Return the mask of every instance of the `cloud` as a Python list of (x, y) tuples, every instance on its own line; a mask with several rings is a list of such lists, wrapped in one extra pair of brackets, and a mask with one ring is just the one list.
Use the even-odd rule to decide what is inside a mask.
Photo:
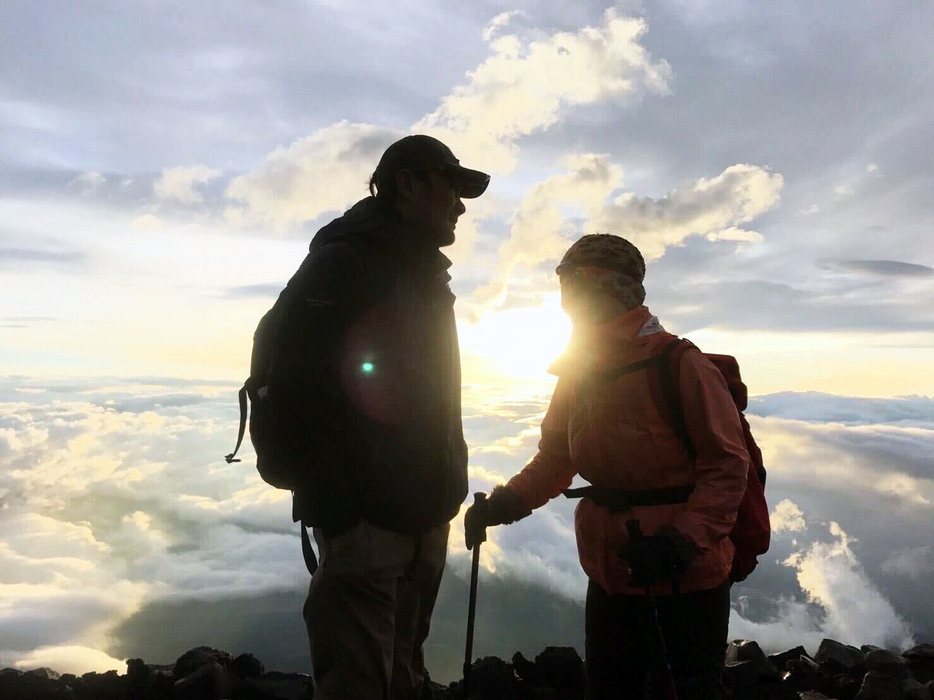
[(137, 217), (132, 220), (131, 225), (134, 229), (151, 230), (155, 230), (161, 228), (165, 223), (158, 217), (152, 214), (145, 214)]
[(934, 274), (934, 268), (924, 265), (891, 260), (825, 260), (820, 263), (824, 269), (834, 269), (842, 271), (857, 272), (886, 277), (928, 277)]
[(841, 197), (851, 197), (855, 194), (852, 186), (843, 184), (834, 187), (834, 193)]
[(251, 298), (276, 298), (283, 289), (283, 284), (254, 284), (232, 287), (226, 291), (225, 297), (234, 299)]
[(881, 563), (881, 571), (890, 576), (904, 576), (916, 580), (920, 580), (934, 572), (934, 558), (931, 545), (896, 550)]
[(561, 32), (528, 41), (515, 34), (500, 34), (499, 30), (508, 22), (509, 15), (497, 15), (484, 33), (494, 54), (467, 75), (467, 82), (457, 87), (441, 101), (441, 105), (414, 125), (413, 130), (431, 133), (447, 143), (457, 152), (470, 153), (471, 160), (496, 173), (511, 173), (518, 161), (517, 139), (552, 126), (561, 120), (565, 108), (651, 92), (666, 95), (671, 75), (670, 67), (663, 61), (654, 61), (640, 42), (649, 27), (643, 19), (620, 16), (613, 8), (606, 10), (602, 25), (585, 27), (575, 32)]
[(77, 188), (81, 190), (83, 194), (88, 195), (95, 193), (106, 181), (106, 177), (99, 172), (93, 171), (89, 171), (80, 174), (70, 181), (69, 185)]
[(798, 582), (810, 600), (821, 605), (825, 615), (822, 627), (830, 637), (850, 644), (859, 643), (904, 649), (913, 645), (914, 641), (907, 625), (868, 577), (858, 562), (850, 546), (850, 537), (837, 523), (831, 522), (829, 530), (835, 541), (815, 543), (802, 553), (797, 553), (788, 558), (785, 563), (796, 570)]
[(157, 198), (163, 200), (173, 200), (185, 204), (196, 204), (204, 201), (201, 193), (195, 189), (196, 185), (204, 184), (220, 176), (222, 170), (209, 168), (205, 164), (185, 167), (173, 167), (163, 169), (160, 178), (154, 182), (153, 191)]
[(777, 533), (785, 531), (792, 532), (800, 532), (806, 529), (806, 523), (803, 517), (803, 513), (794, 502), (788, 499), (783, 499), (770, 514), (770, 522), (772, 531)]
[[(518, 139), (549, 128), (561, 121), (569, 107), (650, 93), (667, 94), (671, 68), (663, 61), (654, 61), (640, 42), (648, 28), (644, 20), (619, 16), (612, 8), (604, 14), (602, 25), (585, 27), (576, 32), (559, 32), (526, 40), (515, 34), (500, 34), (515, 13), (503, 13), (494, 18), (483, 35), (493, 53), (443, 99), (439, 107), (416, 122), (408, 132), (432, 134), (448, 144), (467, 166), (501, 174), (513, 171), (518, 161)], [(342, 121), (323, 128), (268, 155), (257, 170), (234, 179), (227, 188), (227, 196), (244, 204), (229, 208), (229, 220), (236, 222), (251, 216), (283, 227), (347, 207), (365, 193), (365, 186), (383, 150), (404, 133), (382, 126)]]
[[(79, 645), (60, 645), (56, 646), (44, 646), (33, 650), (12, 662), (15, 668), (26, 670), (37, 668), (50, 668), (60, 673), (68, 673), (80, 675), (90, 672), (104, 673), (111, 670), (115, 670), (121, 673), (126, 673), (127, 666), (125, 660), (116, 659), (97, 649)], [(5, 665), (4, 658), (0, 653), (0, 665)]]
[[(731, 166), (713, 178), (701, 178), (687, 188), (672, 191), (660, 198), (640, 197), (629, 191), (608, 198), (622, 183), (623, 172), (621, 166), (612, 163), (607, 155), (585, 154), (568, 158), (565, 163), (567, 171), (533, 187), (524, 198), (511, 224), (509, 237), (499, 248), (497, 272), (493, 280), (475, 292), (475, 299), (482, 304), (500, 306), (505, 303), (507, 292), (516, 281), (511, 276), (519, 268), (530, 269), (543, 262), (557, 260), (573, 238), (583, 233), (607, 232), (625, 237), (637, 245), (648, 262), (661, 257), (669, 247), (680, 245), (691, 236), (706, 236), (708, 240), (750, 242), (762, 240), (759, 233), (738, 228), (776, 205), (783, 185), (783, 177), (756, 166), (741, 164)], [(575, 208), (587, 221), (568, 216), (568, 208)]]
[(325, 212), (340, 210), (365, 195), (369, 178), (384, 149), (403, 134), (394, 130), (369, 124), (357, 124), (343, 121), (322, 129), (268, 155), (262, 165), (251, 173), (235, 178), (227, 188), (226, 196), (243, 202), (253, 216), (285, 227), (290, 223), (310, 220)]
[(82, 251), (70, 250), (55, 250), (14, 246), (4, 246), (0, 243), (0, 268), (7, 267), (12, 267), (17, 270), (22, 269), (22, 265), (41, 266), (49, 266), (78, 267), (86, 261), (88, 255)]
[(511, 274), (519, 266), (531, 268), (546, 260), (560, 258), (576, 228), (566, 219), (565, 212), (568, 205), (576, 205), (589, 212), (596, 212), (610, 193), (622, 183), (622, 168), (610, 162), (607, 155), (584, 154), (566, 158), (565, 165), (567, 170), (565, 174), (553, 176), (532, 188), (520, 204), (512, 220), (508, 238), (499, 246), (497, 270), (493, 280), (475, 292), (474, 298), (482, 304), (503, 305)]
[(869, 163), (866, 167), (866, 172), (869, 173), (873, 173), (878, 171), (878, 165), (875, 163)]
[[(693, 185), (682, 190), (674, 190), (662, 198), (638, 197), (632, 193), (621, 194), (606, 206), (589, 223), (594, 230), (611, 232), (629, 239), (639, 247), (647, 261), (661, 257), (669, 246), (678, 245), (691, 235), (724, 236), (729, 240), (729, 233), (734, 227), (751, 221), (777, 204), (785, 181), (781, 174), (774, 174), (759, 166), (744, 164), (737, 164), (727, 168), (719, 175), (709, 179), (701, 178)], [(750, 232), (744, 232), (741, 240), (755, 239)]]

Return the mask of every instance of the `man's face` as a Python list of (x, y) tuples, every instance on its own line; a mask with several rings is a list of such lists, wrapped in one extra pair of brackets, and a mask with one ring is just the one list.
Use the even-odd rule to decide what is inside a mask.
[(458, 218), (467, 210), (459, 196), (456, 184), (446, 174), (435, 172), (428, 174), (426, 179), (414, 179), (408, 210), (408, 217), (411, 222), (424, 231), (431, 241), (439, 247), (451, 245), (455, 240), (455, 229)]

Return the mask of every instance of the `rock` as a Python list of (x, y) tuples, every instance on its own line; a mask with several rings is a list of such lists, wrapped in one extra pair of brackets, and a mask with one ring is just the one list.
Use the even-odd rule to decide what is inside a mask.
[(532, 685), (537, 686), (544, 685), (544, 679), (535, 663), (526, 659), (522, 653), (517, 651), (512, 658), (512, 664), (515, 674), (522, 680)]
[(239, 681), (235, 674), (216, 661), (212, 661), (203, 665), (185, 677), (174, 682), (175, 695), (180, 699), (203, 700), (220, 700), (230, 696)]
[(559, 691), (558, 696), (562, 698), (570, 698), (583, 697), (584, 681), (584, 663), (574, 647), (546, 647), (546, 649), (535, 658), (535, 666), (540, 672), (544, 680), (544, 684)]
[(102, 674), (94, 672), (84, 674), (75, 682), (75, 691), (79, 698), (92, 698), (96, 700), (122, 700), (126, 697), (127, 677), (119, 675), (117, 671), (113, 670)]
[(26, 671), (23, 675), (30, 678), (39, 678), (47, 680), (59, 680), (61, 676), (53, 670), (48, 668), (43, 667)]
[(792, 660), (787, 663), (787, 670), (783, 676), (782, 680), (782, 684), (791, 688), (797, 691), (805, 691), (813, 689), (817, 683), (820, 675), (820, 666), (812, 659), (805, 655)]
[(205, 646), (192, 648), (176, 660), (173, 673), (176, 679), (181, 679), (186, 677), (204, 665), (214, 662), (225, 668), (229, 667), (234, 660), (231, 654)]
[(768, 655), (768, 659), (778, 671), (783, 672), (788, 670), (788, 664), (802, 657), (810, 657), (803, 646), (798, 646), (794, 648), (780, 653)]
[(908, 691), (904, 695), (902, 700), (934, 700), (934, 693), (931, 692), (934, 690), (934, 684), (929, 683)]
[(310, 700), (313, 696), (313, 683), (310, 676), (303, 674), (292, 674), (276, 672), (271, 672), (259, 677), (246, 678), (237, 685), (231, 696), (233, 700)]
[[(511, 665), (496, 657), (484, 657), (474, 661), (471, 667), (471, 682), (470, 695), (472, 700), (521, 700), (523, 688)], [(462, 681), (452, 685), (453, 697), (459, 697), (458, 692), (463, 693)]]
[(852, 646), (843, 644), (831, 639), (823, 639), (817, 653), (814, 658), (822, 667), (827, 663), (832, 661), (838, 664), (848, 671), (856, 668), (863, 664), (864, 656), (860, 650)]
[(903, 652), (902, 656), (907, 659), (911, 671), (915, 678), (922, 683), (927, 683), (934, 680), (934, 644), (926, 643), (914, 647)]
[(883, 649), (876, 648), (868, 653), (865, 658), (865, 664), (869, 672), (871, 672), (904, 680), (911, 676), (908, 663), (905, 658)]
[(130, 686), (136, 689), (142, 688), (148, 680), (150, 673), (149, 669), (145, 663), (141, 658), (127, 659), (127, 679)]
[(831, 700), (825, 695), (817, 691), (806, 691), (798, 693), (798, 697), (802, 700)]
[(889, 675), (885, 672), (875, 671), (869, 671), (865, 675), (861, 686), (854, 700), (902, 700), (909, 693), (923, 689), (923, 685), (911, 677), (900, 677)]
[(765, 677), (773, 679), (777, 679), (781, 676), (778, 670), (769, 660), (759, 646), (757, 642), (750, 640), (734, 640), (728, 646), (725, 659), (727, 664), (746, 661), (753, 662), (759, 671), (760, 677)]
[(777, 683), (782, 676), (769, 660), (756, 642), (749, 640), (734, 640), (728, 646), (725, 658), (724, 677), (726, 686), (732, 690), (734, 697), (752, 697), (766, 692), (756, 687), (764, 684)]
[(264, 675), (265, 671), (263, 664), (254, 655), (244, 653), (235, 658), (231, 665), (230, 670), (234, 672), (239, 678), (252, 678)]

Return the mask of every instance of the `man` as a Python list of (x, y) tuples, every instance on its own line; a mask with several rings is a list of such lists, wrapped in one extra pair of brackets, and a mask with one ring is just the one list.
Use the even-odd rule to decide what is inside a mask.
[(310, 456), (306, 483), (295, 491), (293, 516), (313, 528), (322, 561), (313, 576), (303, 611), (309, 636), (316, 700), (410, 700), (420, 697), (425, 673), (422, 652), (445, 561), (449, 524), (467, 494), (467, 451), (461, 421), (459, 356), (448, 271), (451, 262), (438, 250), (454, 242), (457, 219), (466, 211), (462, 199), (478, 197), (487, 189), (489, 175), (462, 167), (447, 146), (432, 137), (417, 134), (397, 141), (385, 151), (370, 181), (370, 195), (315, 234), (308, 257), (280, 297), (282, 357), (295, 358), (289, 372), (303, 401), (304, 426), (296, 436)]
[(675, 340), (643, 304), (645, 264), (637, 248), (621, 237), (601, 234), (584, 236), (570, 247), (558, 267), (563, 307), (574, 322), (569, 352), (551, 368), (559, 377), (548, 412), (542, 422), (538, 454), (507, 485), (495, 488), (485, 504), (469, 509), (465, 523), (468, 548), (484, 540), (484, 527), (516, 521), (567, 489), (577, 473), (593, 485), (576, 494), (585, 496), (574, 513), (580, 564), (589, 578), (585, 615), (587, 686), (590, 700), (648, 697), (687, 700), (716, 700), (722, 697), (721, 675), (730, 613), (729, 580), (734, 549), (729, 537), (746, 485), (749, 457), (740, 418), (723, 376), (703, 354), (691, 348), (681, 354), (677, 385), (689, 445), (680, 437), (662, 393), (664, 348)]

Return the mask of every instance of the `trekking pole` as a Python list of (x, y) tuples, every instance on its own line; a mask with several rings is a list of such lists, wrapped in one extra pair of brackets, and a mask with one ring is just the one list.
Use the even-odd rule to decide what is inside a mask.
[[(650, 583), (645, 585), (645, 592), (648, 600), (654, 635), (653, 641), (658, 655), (657, 671), (662, 685), (661, 689), (663, 694), (658, 696), (658, 700), (678, 700), (678, 695), (670, 665), (663, 633), (659, 619), (657, 604)], [(640, 523), (637, 519), (626, 521), (626, 526), (631, 542), (637, 542), (643, 538)]]
[[(463, 683), (464, 693), (464, 700), (469, 698), (470, 681), (472, 661), (472, 652), (474, 632), (474, 624), (476, 609), (476, 602), (478, 583), (479, 559), (481, 542), (474, 543), (471, 573), (469, 599), (466, 642), (465, 659), (463, 669), (464, 679)], [(486, 493), (479, 492), (474, 495), (474, 507), (481, 507), (486, 499)]]

